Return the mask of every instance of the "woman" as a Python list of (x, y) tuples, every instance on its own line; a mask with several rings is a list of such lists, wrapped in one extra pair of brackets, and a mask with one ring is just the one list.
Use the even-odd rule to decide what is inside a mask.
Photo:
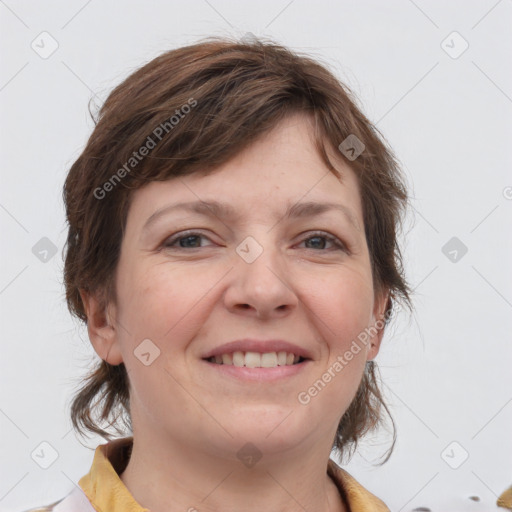
[[(65, 285), (70, 312), (87, 323), (90, 341), (101, 360), (71, 404), (72, 422), (77, 431), (101, 434), (108, 442), (97, 447), (91, 469), (65, 499), (42, 510), (94, 510), (106, 512), (246, 511), (387, 511), (387, 506), (329, 458), (333, 448), (342, 457), (350, 457), (361, 437), (381, 424), (383, 404), (374, 362), (396, 300), (410, 307), (410, 291), (403, 274), (397, 232), (408, 197), (396, 161), (375, 128), (356, 107), (345, 87), (320, 63), (273, 43), (258, 41), (244, 43), (214, 39), (164, 53), (131, 75), (109, 95), (85, 150), (70, 169), (63, 191), (69, 226), (65, 262)], [(106, 420), (121, 436), (115, 440), (99, 425)]]

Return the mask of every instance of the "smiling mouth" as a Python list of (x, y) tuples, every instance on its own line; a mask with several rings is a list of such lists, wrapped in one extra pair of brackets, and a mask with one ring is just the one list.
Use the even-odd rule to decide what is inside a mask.
[(236, 351), (234, 352), (211, 357), (204, 360), (214, 364), (241, 367), (254, 368), (274, 368), (280, 366), (293, 366), (301, 363), (307, 359), (292, 353), (283, 351), (262, 353), (256, 352), (246, 352)]

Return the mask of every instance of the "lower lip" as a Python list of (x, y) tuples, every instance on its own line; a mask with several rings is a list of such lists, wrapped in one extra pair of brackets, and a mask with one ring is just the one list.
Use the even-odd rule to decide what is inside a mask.
[(270, 368), (249, 368), (244, 366), (240, 367), (232, 365), (226, 365), (214, 363), (203, 360), (208, 366), (226, 376), (236, 378), (245, 381), (268, 382), (279, 380), (299, 374), (307, 368), (311, 360), (307, 360), (293, 365), (281, 366)]

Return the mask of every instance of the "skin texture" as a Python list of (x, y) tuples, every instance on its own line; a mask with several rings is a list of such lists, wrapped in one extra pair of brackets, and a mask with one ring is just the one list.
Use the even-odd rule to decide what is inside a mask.
[[(117, 304), (101, 312), (94, 297), (82, 293), (88, 314), (89, 337), (98, 355), (112, 364), (125, 363), (130, 381), (134, 445), (131, 459), (121, 478), (137, 501), (154, 512), (188, 511), (192, 506), (202, 511), (283, 511), (310, 510), (338, 512), (345, 510), (337, 489), (325, 472), (338, 422), (354, 397), (367, 361), (377, 356), (383, 333), (382, 329), (306, 406), (298, 402), (298, 393), (307, 389), (329, 369), (364, 329), (372, 326), (383, 315), (388, 293), (375, 295), (357, 180), (353, 171), (331, 149), (329, 154), (342, 176), (342, 181), (329, 171), (314, 148), (311, 119), (295, 114), (210, 175), (197, 174), (149, 184), (135, 192), (129, 212), (116, 276)], [(314, 359), (299, 373), (272, 383), (242, 382), (222, 375), (201, 358), (211, 348), (245, 337), (287, 340), (309, 349)], [(172, 203), (200, 200), (226, 201), (236, 210), (236, 217), (223, 219), (177, 210), (161, 217), (144, 232), (145, 221), (157, 210)], [(305, 201), (333, 202), (347, 206), (358, 226), (351, 225), (337, 209), (311, 218), (285, 219), (286, 206)], [(235, 250), (247, 236), (252, 236), (264, 250), (250, 265)], [(147, 367), (133, 353), (143, 339), (151, 339), (161, 354)], [(248, 442), (256, 446), (263, 457), (251, 468), (242, 464), (236, 453)], [(317, 229), (340, 239), (341, 247), (319, 236)], [(176, 232), (184, 236), (171, 247), (163, 247)], [(200, 237), (187, 238), (186, 230), (199, 231)]]

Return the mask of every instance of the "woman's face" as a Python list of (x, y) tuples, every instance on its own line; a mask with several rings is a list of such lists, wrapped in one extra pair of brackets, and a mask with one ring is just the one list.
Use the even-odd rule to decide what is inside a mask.
[[(131, 389), (131, 410), (135, 430), (152, 431), (156, 439), (167, 437), (219, 456), (233, 455), (249, 441), (265, 454), (307, 446), (322, 446), (329, 452), (339, 420), (354, 397), (367, 361), (378, 353), (379, 336), (373, 337), (374, 347), (360, 341), (358, 351), (353, 342), (383, 314), (386, 297), (375, 298), (357, 181), (354, 172), (332, 153), (342, 175), (342, 182), (326, 168), (313, 145), (309, 119), (295, 115), (210, 175), (194, 175), (153, 183), (135, 192), (128, 216), (116, 278), (118, 303), (112, 312), (114, 322), (107, 359), (111, 364), (126, 363)], [(253, 346), (243, 345), (241, 351), (265, 352), (264, 364), (274, 365), (278, 352), (303, 351), (310, 359), (296, 365), (273, 368), (244, 368), (210, 362), (204, 357), (224, 344), (247, 339), (255, 340)], [(178, 207), (177, 203), (202, 203), (222, 203), (227, 211), (204, 207), (200, 212)], [(298, 209), (306, 203), (339, 206), (315, 212), (314, 208)], [(290, 344), (287, 351), (284, 346), (263, 346), (268, 340), (281, 340)], [(221, 350), (232, 355), (232, 346)]]

